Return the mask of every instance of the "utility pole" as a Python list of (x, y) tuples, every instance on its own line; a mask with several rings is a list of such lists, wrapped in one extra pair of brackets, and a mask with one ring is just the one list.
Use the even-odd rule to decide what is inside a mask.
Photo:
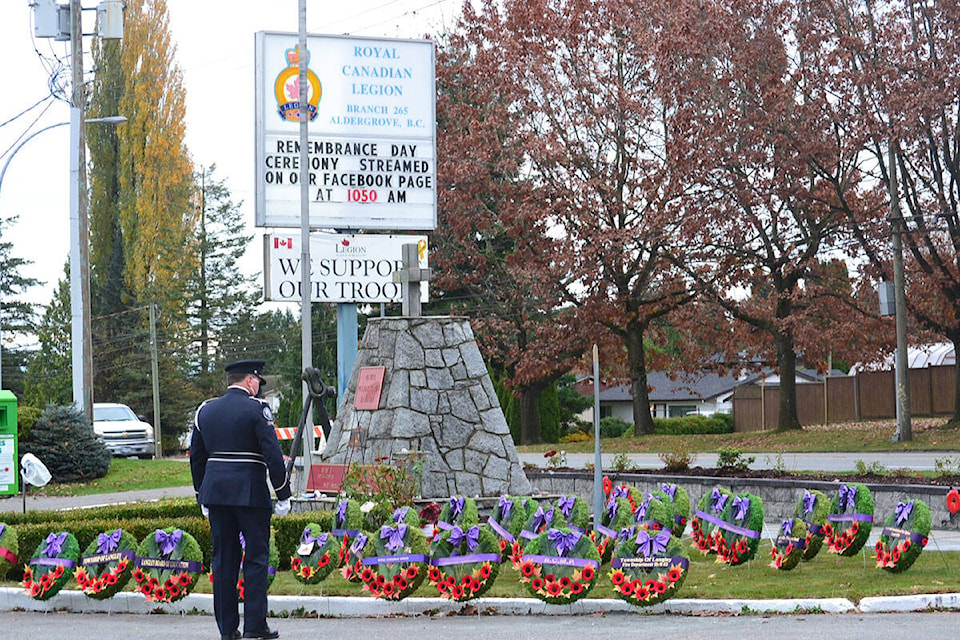
[(155, 459), (162, 459), (162, 441), (160, 411), (157, 332), (156, 327), (157, 320), (156, 303), (151, 302), (149, 308), (150, 336), (151, 364), (152, 391), (153, 397), (154, 430), (155, 444)]
[(891, 224), (895, 298), (896, 346), (895, 368), (896, 376), (896, 407), (897, 429), (892, 441), (912, 441), (911, 414), (908, 371), (909, 367), (906, 320), (905, 285), (902, 242), (902, 234), (904, 230), (904, 222), (900, 206), (897, 161), (897, 142), (892, 139), (888, 152), (888, 161), (890, 173), (890, 220)]
[[(308, 59), (306, 28), (306, 0), (298, 0), (299, 107), (300, 175), (301, 239), (301, 272), (302, 372), (312, 367), (312, 328), (310, 243), (308, 129), (309, 116), (308, 101)], [(302, 495), (305, 490), (312, 465), (312, 455), (315, 447), (312, 410), (307, 413), (305, 426), (306, 446), (302, 447), (303, 472), (298, 475), (294, 495)], [(301, 386), (304, 400), (308, 399), (310, 390), (305, 380)]]

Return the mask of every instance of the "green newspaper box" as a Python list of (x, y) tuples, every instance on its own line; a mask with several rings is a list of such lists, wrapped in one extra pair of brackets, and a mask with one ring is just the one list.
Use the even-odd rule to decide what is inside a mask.
[(0, 390), (0, 495), (11, 495), (19, 492), (19, 482), (17, 445), (18, 422), (16, 397), (10, 390)]

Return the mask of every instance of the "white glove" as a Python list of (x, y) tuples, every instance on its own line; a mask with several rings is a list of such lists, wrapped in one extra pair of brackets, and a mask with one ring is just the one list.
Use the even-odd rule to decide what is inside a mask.
[(291, 506), (290, 499), (282, 500), (277, 502), (274, 509), (274, 513), (278, 516), (285, 516), (290, 512)]
[(207, 506), (201, 504), (200, 507), (201, 512), (204, 518), (208, 518), (209, 516), (209, 510)]

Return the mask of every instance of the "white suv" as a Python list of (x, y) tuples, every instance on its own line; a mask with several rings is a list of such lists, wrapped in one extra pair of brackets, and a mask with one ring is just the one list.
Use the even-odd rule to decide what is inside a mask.
[(114, 456), (136, 456), (147, 459), (153, 458), (155, 450), (154, 431), (151, 425), (142, 421), (138, 417), (127, 405), (115, 403), (94, 403), (93, 412), (93, 428), (96, 435), (106, 446)]

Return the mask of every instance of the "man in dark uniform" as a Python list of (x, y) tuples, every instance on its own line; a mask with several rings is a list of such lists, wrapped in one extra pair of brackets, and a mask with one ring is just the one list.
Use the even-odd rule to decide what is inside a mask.
[(245, 542), (243, 566), (245, 589), (243, 638), (276, 638), (280, 635), (267, 626), (267, 595), (270, 522), (273, 509), (270, 492), (271, 485), (277, 497), (276, 513), (281, 516), (289, 512), (291, 491), (287, 479), (283, 456), (274, 430), (272, 414), (268, 405), (256, 397), (263, 382), (262, 373), (265, 362), (261, 360), (243, 360), (226, 365), (228, 387), (223, 396), (205, 402), (197, 410), (190, 450), (190, 460), (193, 483), (201, 509), (210, 519), (213, 548), (212, 566), (215, 615), (222, 639), (240, 639), (237, 583), (243, 553), (239, 537), (242, 532)]

